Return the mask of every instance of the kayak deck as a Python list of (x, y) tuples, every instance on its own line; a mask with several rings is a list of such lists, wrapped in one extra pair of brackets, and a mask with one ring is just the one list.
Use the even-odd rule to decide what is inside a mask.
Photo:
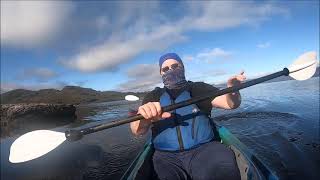
[[(218, 130), (220, 138), (222, 143), (228, 146), (232, 149), (235, 154), (236, 159), (237, 163), (241, 176), (241, 180), (261, 180), (259, 179), (275, 180), (279, 179), (265, 164), (248, 149), (245, 145), (223, 126), (218, 126)], [(151, 142), (146, 143), (143, 149), (133, 161), (122, 177), (121, 179), (139, 180), (140, 179), (157, 179), (156, 174), (153, 169), (152, 157), (154, 150)]]

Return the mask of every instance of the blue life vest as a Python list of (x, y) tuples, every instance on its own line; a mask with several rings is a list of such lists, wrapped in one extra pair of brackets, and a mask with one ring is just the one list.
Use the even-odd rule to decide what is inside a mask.
[[(162, 119), (154, 123), (152, 129), (152, 138), (153, 144), (155, 149), (159, 150), (172, 151), (180, 151), (190, 149), (196, 147), (213, 139), (214, 135), (212, 127), (211, 120), (205, 113), (202, 113), (196, 104), (193, 104), (188, 106), (177, 109), (172, 112), (171, 111), (172, 117), (166, 119)], [(160, 98), (160, 103), (162, 107), (190, 99), (192, 97), (188, 91), (183, 91), (174, 101), (167, 92), (163, 93)]]

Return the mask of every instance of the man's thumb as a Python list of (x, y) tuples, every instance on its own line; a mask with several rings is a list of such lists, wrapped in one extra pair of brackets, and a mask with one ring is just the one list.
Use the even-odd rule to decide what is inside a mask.
[(171, 117), (171, 113), (167, 112), (163, 112), (165, 113), (162, 113), (161, 118), (165, 119), (166, 118), (170, 118)]

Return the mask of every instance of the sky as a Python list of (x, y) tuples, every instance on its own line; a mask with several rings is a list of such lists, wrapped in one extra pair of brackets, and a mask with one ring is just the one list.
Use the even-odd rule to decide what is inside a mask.
[(101, 91), (144, 91), (163, 86), (159, 72), (158, 58), (162, 55), (169, 52), (176, 52), (182, 59), (185, 66), (187, 80), (198, 81), (215, 84), (226, 82), (228, 78), (239, 73), (243, 70), (248, 78), (253, 78), (280, 70), (288, 65), (305, 52), (316, 51), (319, 55), (319, 1), (184, 1), (83, 1), (79, 2), (71, 1), (9, 1), (1, 0), (1, 93), (16, 89), (22, 89), (36, 90), (50, 88), (61, 89), (65, 86), (70, 85), (90, 88)]

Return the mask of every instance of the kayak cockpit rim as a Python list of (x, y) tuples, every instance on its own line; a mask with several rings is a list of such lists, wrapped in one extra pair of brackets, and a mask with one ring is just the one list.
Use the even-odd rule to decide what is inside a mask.
[[(225, 144), (231, 148), (235, 155), (238, 167), (242, 180), (257, 180), (255, 179), (261, 180), (265, 179), (270, 180), (278, 180), (279, 178), (255, 155), (229, 131), (225, 127), (217, 125), (217, 128), (221, 139), (221, 143)], [(151, 169), (152, 173), (154, 173), (153, 169), (152, 162), (149, 158), (151, 158), (154, 151), (150, 138), (144, 146), (143, 149), (132, 162), (129, 167), (123, 175), (121, 179), (123, 180), (125, 179), (136, 180), (151, 177), (150, 172), (146, 172)], [(143, 170), (147, 167), (148, 170)]]

